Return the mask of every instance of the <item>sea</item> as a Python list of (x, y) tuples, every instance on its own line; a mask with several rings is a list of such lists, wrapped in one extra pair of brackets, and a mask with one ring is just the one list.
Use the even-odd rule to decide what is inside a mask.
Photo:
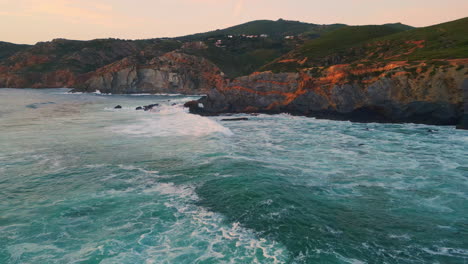
[[(70, 89), (0, 89), (0, 263), (169, 263), (353, 263), (468, 263), (468, 133), (451, 126), (432, 126), (417, 124), (386, 124), (323, 120), (286, 114), (272, 115), (244, 115), (205, 117), (189, 114), (182, 104), (199, 97), (182, 95), (119, 95), (70, 93)], [(156, 103), (160, 105), (150, 111), (136, 111), (136, 107)], [(225, 122), (221, 119), (247, 117), (245, 121)]]

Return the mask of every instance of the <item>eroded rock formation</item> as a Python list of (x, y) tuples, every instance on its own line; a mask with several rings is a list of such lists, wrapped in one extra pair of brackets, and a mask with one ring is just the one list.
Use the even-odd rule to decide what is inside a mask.
[(221, 113), (244, 113), (255, 112), (274, 113), (285, 112), (301, 115), (369, 122), (409, 122), (446, 125), (453, 125), (458, 123), (463, 113), (463, 84), (468, 78), (468, 60), (451, 60), (444, 62), (444, 66), (437, 66), (422, 62), (410, 65), (402, 61), (398, 61), (370, 67), (362, 65), (336, 65), (325, 68), (308, 69), (299, 73), (283, 73), (275, 74), (271, 72), (256, 73), (245, 77), (237, 78), (224, 87), (219, 87), (210, 91), (207, 96), (199, 100), (203, 107), (192, 103), (191, 112), (209, 115)]
[(99, 69), (82, 85), (80, 85), (78, 90), (87, 92), (98, 90), (104, 93), (122, 94), (127, 93), (173, 93), (196, 94), (203, 94), (214, 88), (222, 88), (225, 84), (223, 74), (217, 66), (203, 58), (178, 52), (170, 52), (142, 63), (136, 57), (129, 57)]

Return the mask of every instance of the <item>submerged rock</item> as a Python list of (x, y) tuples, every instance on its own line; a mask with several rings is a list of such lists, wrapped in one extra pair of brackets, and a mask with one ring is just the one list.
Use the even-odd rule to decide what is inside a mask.
[(136, 110), (143, 110), (143, 107), (140, 106), (135, 109)]
[(228, 119), (221, 119), (221, 121), (246, 121), (250, 119), (247, 118), (232, 118)]
[(115, 109), (122, 109), (122, 106), (120, 105), (118, 105), (113, 108)]

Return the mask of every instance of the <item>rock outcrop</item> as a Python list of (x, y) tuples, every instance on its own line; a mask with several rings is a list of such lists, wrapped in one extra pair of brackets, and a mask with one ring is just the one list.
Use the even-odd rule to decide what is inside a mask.
[(468, 130), (468, 79), (465, 79), (462, 86), (463, 94), (463, 102), (464, 100), (463, 107), (463, 113), (461, 119), (457, 128), (462, 129)]
[(141, 93), (172, 93), (195, 94), (203, 94), (214, 88), (221, 87), (225, 85), (223, 74), (217, 66), (203, 58), (178, 52), (170, 52), (154, 58), (142, 63), (135, 57), (129, 57), (99, 69), (82, 85), (76, 91), (93, 91), (98, 90), (104, 93), (122, 94)]
[(275, 74), (271, 72), (256, 73), (245, 77), (237, 78), (224, 87), (213, 89), (196, 104), (189, 104), (191, 112), (206, 115), (212, 115), (222, 113), (249, 113), (253, 112), (272, 113), (284, 112), (293, 114), (335, 119), (369, 122), (408, 122), (443, 125), (454, 125), (458, 123), (463, 113), (463, 84), (468, 78), (467, 66), (468, 60), (452, 60), (443, 62), (444, 67), (421, 62), (410, 65), (406, 62), (399, 61), (371, 66), (345, 64), (311, 69), (296, 73), (281, 73)]

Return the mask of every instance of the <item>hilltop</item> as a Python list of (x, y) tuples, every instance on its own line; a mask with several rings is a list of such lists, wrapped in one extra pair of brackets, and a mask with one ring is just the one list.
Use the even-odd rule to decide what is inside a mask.
[(258, 20), (249, 22), (224, 29), (220, 29), (208, 32), (178, 37), (177, 39), (187, 41), (201, 40), (231, 35), (259, 35), (264, 34), (274, 38), (281, 38), (285, 36), (293, 36), (307, 33), (307, 35), (315, 34), (316, 37), (324, 33), (346, 26), (347, 25), (341, 24), (321, 25), (301, 22), (299, 21), (292, 21), (280, 19), (276, 21), (268, 20)]

